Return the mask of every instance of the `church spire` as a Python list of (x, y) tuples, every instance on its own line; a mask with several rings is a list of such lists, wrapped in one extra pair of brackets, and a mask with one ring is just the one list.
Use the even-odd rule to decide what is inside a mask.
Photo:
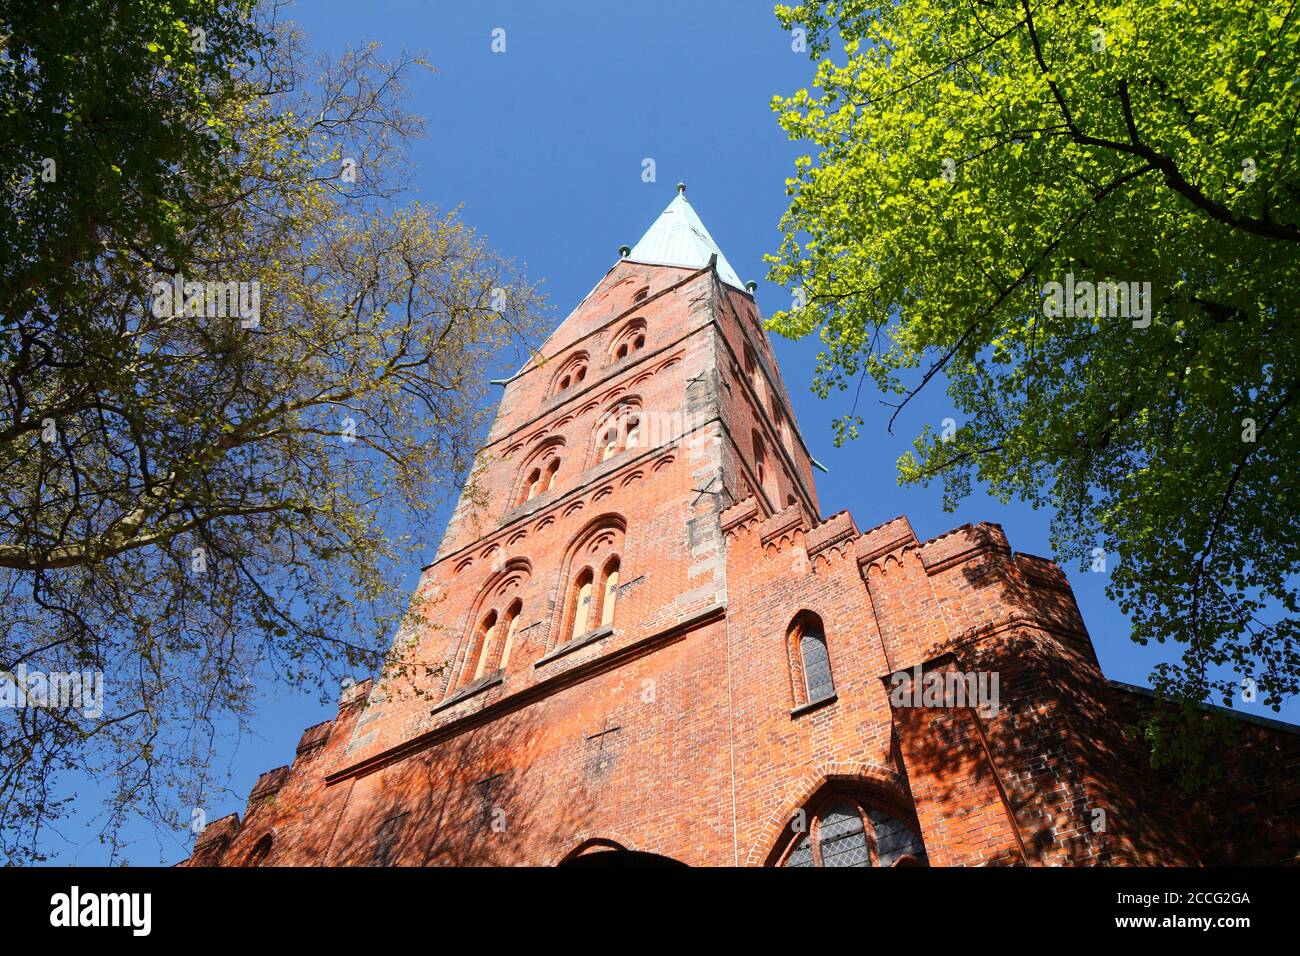
[(717, 272), (723, 283), (744, 291), (744, 285), (686, 198), (684, 184), (679, 183), (677, 195), (631, 250), (626, 259), (645, 264), (674, 266), (695, 269), (706, 267), (712, 256), (717, 255)]

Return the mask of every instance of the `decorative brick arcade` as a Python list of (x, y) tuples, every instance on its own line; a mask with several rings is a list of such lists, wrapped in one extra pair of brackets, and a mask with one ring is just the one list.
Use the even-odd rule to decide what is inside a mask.
[[(848, 513), (820, 516), (811, 457), (802, 440), (753, 296), (721, 253), (680, 190), (663, 214), (552, 334), (541, 354), (506, 383), (496, 420), (433, 563), (425, 569), (413, 605), (422, 625), (397, 637), (410, 669), (380, 685), (366, 680), (344, 694), (336, 718), (305, 731), (291, 763), (259, 778), (244, 813), (215, 820), (200, 835), (188, 865), (494, 865), (662, 859), (693, 865), (1027, 865), (1295, 863), (1300, 845), (1300, 735), (1286, 725), (1242, 718), (1226, 781), (1189, 799), (1151, 771), (1132, 727), (1151, 704), (1149, 694), (1103, 677), (1065, 574), (1050, 561), (1014, 552), (996, 524), (968, 525), (921, 542), (903, 516), (862, 531)], [(952, 687), (976, 688), (975, 675), (996, 676), (997, 700), (953, 697)], [(951, 692), (937, 701), (919, 692), (943, 679)]]

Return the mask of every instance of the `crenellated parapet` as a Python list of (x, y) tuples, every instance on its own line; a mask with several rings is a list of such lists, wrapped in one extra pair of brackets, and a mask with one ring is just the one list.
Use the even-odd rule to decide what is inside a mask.
[(344, 744), (351, 734), (373, 687), (372, 679), (346, 684), (340, 696), (338, 710), (334, 717), (305, 729), (296, 746), (293, 763), (261, 773), (250, 790), (243, 820), (235, 812), (210, 822), (197, 837), (191, 857), (182, 865), (197, 866), (220, 865), (251, 865), (275, 861), (254, 852), (260, 844), (273, 849), (275, 836), (302, 822), (304, 806), (310, 805), (310, 795), (320, 790), (326, 771), (339, 759)]

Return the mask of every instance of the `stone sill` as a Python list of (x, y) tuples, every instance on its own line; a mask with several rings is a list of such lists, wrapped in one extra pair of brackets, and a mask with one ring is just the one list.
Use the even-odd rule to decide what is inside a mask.
[(837, 693), (832, 693), (799, 706), (791, 710), (790, 715), (792, 719), (798, 718), (800, 716), (834, 702), (838, 699)]
[(431, 713), (437, 713), (454, 705), (470, 698), (492, 687), (503, 683), (504, 672), (499, 669), (482, 677), (461, 689), (432, 709)]
[(614, 631), (611, 625), (606, 625), (557, 646), (537, 660), (534, 666), (540, 667), (549, 662), (579, 649), (605, 637), (613, 635)]

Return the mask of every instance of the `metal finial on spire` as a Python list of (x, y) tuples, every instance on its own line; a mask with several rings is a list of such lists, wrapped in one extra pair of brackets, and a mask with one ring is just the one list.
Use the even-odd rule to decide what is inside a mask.
[(621, 259), (629, 256), (631, 251), (631, 247), (625, 244), (619, 247), (619, 252)]
[(745, 287), (746, 291), (752, 295), (756, 292), (757, 286), (757, 282), (754, 280), (750, 280), (745, 283)]
[(684, 182), (679, 182), (676, 187), (679, 194), (684, 194), (686, 190), (686, 186)]

